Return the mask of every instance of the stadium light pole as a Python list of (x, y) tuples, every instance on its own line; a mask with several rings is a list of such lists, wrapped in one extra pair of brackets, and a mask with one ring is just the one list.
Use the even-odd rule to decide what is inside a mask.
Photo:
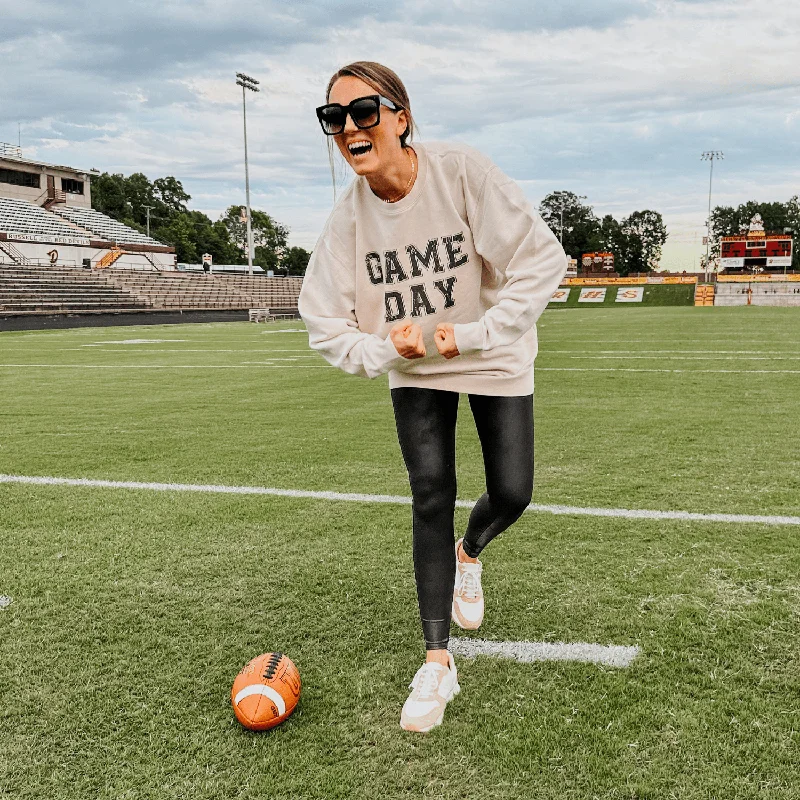
[(154, 206), (146, 205), (141, 206), (146, 209), (146, 228), (147, 236), (150, 237), (150, 213), (151, 209), (155, 208)]
[(245, 175), (246, 179), (247, 241), (248, 269), (248, 275), (252, 276), (253, 272), (253, 252), (249, 180), (249, 172), (247, 146), (246, 119), (246, 89), (256, 92), (260, 91), (257, 87), (260, 82), (238, 71), (236, 74), (237, 79), (236, 83), (242, 87), (244, 132)]
[(706, 254), (705, 271), (705, 280), (708, 281), (709, 267), (710, 230), (711, 198), (711, 193), (713, 173), (713, 164), (714, 160), (724, 159), (724, 155), (722, 151), (706, 151), (701, 154), (701, 160), (708, 160), (710, 164), (709, 193), (707, 227), (706, 246), (707, 250)]
[[(560, 242), (563, 248), (563, 217), (564, 209), (563, 194), (559, 196), (560, 204)], [(576, 196), (577, 199), (587, 199), (587, 196), (577, 195)]]

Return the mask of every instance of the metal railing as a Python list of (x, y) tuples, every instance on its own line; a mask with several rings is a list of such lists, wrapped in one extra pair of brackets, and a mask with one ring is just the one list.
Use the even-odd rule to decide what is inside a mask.
[(22, 151), (20, 146), (4, 142), (0, 142), (0, 157), (22, 158)]

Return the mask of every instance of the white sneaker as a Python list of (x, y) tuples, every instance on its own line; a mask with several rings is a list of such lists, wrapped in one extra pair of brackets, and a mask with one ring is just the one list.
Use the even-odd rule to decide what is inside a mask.
[[(454, 622), (463, 629), (472, 630), (478, 629), (482, 622), (484, 614), (484, 600), (481, 582), (482, 564), (479, 560), (475, 563), (463, 562), (456, 556), (457, 566), (451, 615)], [(463, 536), (456, 544), (456, 555), (463, 538)]]
[(441, 724), (446, 704), (461, 691), (457, 679), (457, 673), (452, 654), (448, 651), (449, 669), (438, 662), (427, 662), (420, 667), (409, 686), (412, 690), (402, 709), (400, 724), (404, 730), (416, 732), (426, 732)]

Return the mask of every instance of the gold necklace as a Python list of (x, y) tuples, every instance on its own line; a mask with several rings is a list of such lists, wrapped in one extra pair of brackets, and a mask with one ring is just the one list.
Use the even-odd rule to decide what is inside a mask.
[(411, 148), (405, 148), (411, 163), (412, 170), (410, 179), (403, 192), (400, 196), (392, 200), (381, 198), (387, 203), (393, 203), (398, 201), (403, 198), (407, 194), (412, 183), (414, 179), (415, 171), (415, 164), (410, 152)]

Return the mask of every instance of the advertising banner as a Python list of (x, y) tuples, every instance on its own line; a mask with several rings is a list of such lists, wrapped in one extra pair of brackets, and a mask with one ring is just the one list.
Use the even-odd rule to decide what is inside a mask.
[(722, 269), (727, 268), (740, 268), (744, 267), (744, 258), (720, 258), (720, 266)]
[(553, 294), (551, 298), (550, 302), (567, 302), (570, 292), (570, 288), (558, 288)]
[(600, 303), (604, 302), (607, 289), (604, 287), (602, 288), (586, 288), (582, 289), (579, 298), (579, 302), (595, 302)]
[(88, 246), (90, 242), (89, 238), (67, 236), (35, 234), (27, 234), (15, 232), (7, 232), (7, 240), (33, 242), (40, 243), (67, 244)]
[(599, 286), (624, 285), (669, 284), (696, 284), (698, 279), (696, 275), (675, 275), (671, 276), (630, 277), (608, 278), (599, 277), (595, 278), (578, 277), (572, 278), (567, 277), (563, 282), (567, 285), (572, 286)]
[(792, 256), (779, 256), (777, 257), (767, 257), (766, 267), (791, 267), (792, 261)]
[(630, 287), (632, 288), (621, 289), (617, 289), (616, 302), (642, 302), (643, 300), (644, 287)]

